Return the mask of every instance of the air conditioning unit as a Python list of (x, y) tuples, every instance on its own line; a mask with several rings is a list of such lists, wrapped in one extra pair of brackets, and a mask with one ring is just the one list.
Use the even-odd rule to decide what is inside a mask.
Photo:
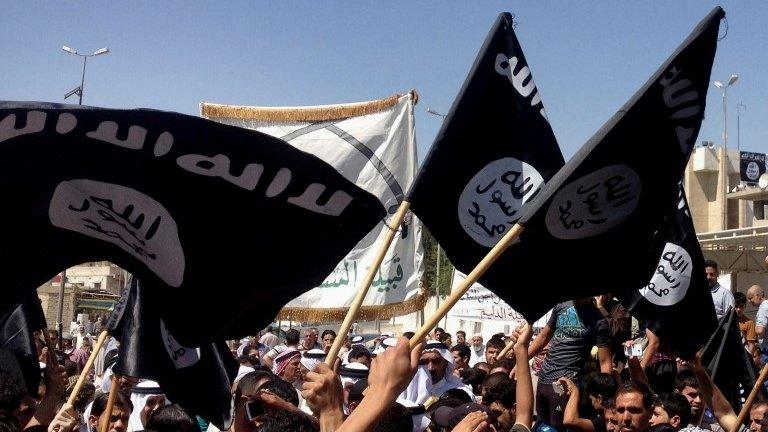
[(704, 173), (719, 172), (719, 166), (712, 141), (703, 141), (701, 147), (695, 148), (692, 156), (693, 162), (693, 171), (697, 173)]

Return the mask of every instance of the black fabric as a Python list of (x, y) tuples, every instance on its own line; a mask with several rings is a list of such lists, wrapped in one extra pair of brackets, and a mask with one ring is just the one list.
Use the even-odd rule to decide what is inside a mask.
[(24, 295), (24, 301), (9, 309), (4, 315), (0, 316), (0, 348), (12, 352), (16, 358), (24, 378), (27, 391), (32, 396), (37, 397), (41, 371), (37, 354), (37, 349), (34, 336), (35, 331), (46, 328), (46, 322), (40, 302), (35, 290)]
[[(501, 13), (489, 33), (424, 162), (409, 194), (411, 208), (438, 241), (456, 268), (468, 274), (520, 216), (523, 205), (531, 201), (539, 191), (543, 181), (547, 181), (564, 165), (564, 160), (546, 116), (542, 102), (521, 47), (513, 30), (512, 16), (508, 13)], [(495, 292), (506, 290), (520, 269), (509, 264), (498, 271), (489, 271), (479, 281)]]
[(120, 343), (118, 358), (113, 370), (116, 374), (151, 379), (157, 381), (162, 391), (169, 399), (194, 415), (199, 415), (223, 430), (229, 429), (232, 418), (232, 397), (230, 389), (238, 370), (239, 365), (224, 342), (207, 343), (196, 348), (182, 346), (175, 338), (173, 333), (164, 326), (155, 294), (157, 289), (149, 283), (133, 278), (108, 322), (107, 329)]
[[(618, 293), (636, 290), (646, 285), (658, 263), (649, 259), (654, 245), (654, 235), (678, 201), (678, 184), (683, 174), (703, 119), (711, 69), (716, 48), (719, 24), (724, 12), (718, 7), (713, 10), (639, 91), (614, 115), (544, 187), (534, 202), (524, 208), (519, 223), (524, 226), (520, 244), (507, 250), (495, 266), (515, 271), (507, 282), (516, 284), (496, 293), (530, 321), (536, 319), (559, 301), (610, 292)], [(576, 277), (586, 272), (590, 277)]]
[[(0, 190), (6, 209), (0, 215), (0, 272), (6, 275), (0, 311), (19, 301), (20, 296), (50, 279), (62, 269), (84, 262), (108, 260), (151, 283), (161, 304), (174, 307), (163, 308), (163, 317), (178, 339), (189, 345), (254, 333), (268, 324), (287, 301), (320, 284), (352, 247), (380, 221), (385, 211), (377, 198), (348, 181), (330, 165), (279, 140), (261, 133), (176, 113), (142, 109), (118, 110), (45, 103), (0, 102), (0, 141), (4, 154), (0, 161)], [(198, 319), (213, 312), (212, 320)]]
[[(704, 258), (694, 228), (686, 198), (681, 184), (679, 186), (679, 204), (669, 211), (664, 224), (653, 236), (652, 254), (646, 261), (654, 270), (645, 287), (639, 290), (624, 293), (622, 300), (636, 318), (646, 321), (647, 327), (661, 340), (664, 345), (679, 356), (687, 358), (696, 353), (709, 338), (718, 325), (710, 289), (707, 282), (704, 266)], [(671, 304), (667, 304), (664, 300), (669, 300)], [(695, 320), (691, 317), (695, 312)]]
[[(741, 335), (738, 325), (738, 318), (735, 310), (731, 308), (720, 320), (715, 331), (707, 342), (702, 351), (701, 362), (707, 369), (713, 381), (728, 400), (736, 413), (740, 410), (747, 396), (753, 388), (756, 378), (756, 369), (748, 353), (741, 342)], [(764, 398), (768, 397), (765, 387), (762, 385), (760, 395)]]

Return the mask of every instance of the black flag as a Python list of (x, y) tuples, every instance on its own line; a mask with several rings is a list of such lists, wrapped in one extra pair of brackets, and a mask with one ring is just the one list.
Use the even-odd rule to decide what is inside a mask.
[[(742, 336), (738, 326), (738, 318), (735, 310), (731, 308), (720, 320), (715, 330), (702, 350), (701, 362), (707, 369), (710, 376), (736, 412), (740, 410), (747, 396), (754, 386), (756, 379), (756, 371), (749, 354), (742, 343)], [(763, 397), (768, 396), (763, 386), (760, 393)]]
[[(664, 344), (683, 357), (688, 357), (698, 351), (713, 333), (717, 325), (711, 293), (704, 270), (704, 258), (697, 239), (693, 223), (683, 189), (680, 184), (678, 206), (669, 212), (662, 227), (658, 230), (653, 240), (653, 252), (645, 263), (651, 275), (643, 289), (625, 293), (621, 300), (634, 316), (647, 322), (647, 327), (662, 340)], [(691, 311), (696, 313), (695, 325), (691, 325)]]
[(117, 374), (156, 380), (169, 399), (189, 412), (204, 418), (222, 430), (226, 430), (230, 427), (233, 411), (231, 386), (238, 370), (238, 364), (224, 342), (207, 343), (196, 347), (187, 347), (180, 344), (162, 320), (157, 299), (153, 294), (157, 288), (134, 278), (126, 289), (107, 323), (107, 331), (120, 342), (118, 360), (113, 370)]
[[(273, 137), (257, 132), (176, 113), (147, 110), (118, 110), (40, 103), (0, 102), (0, 144), (5, 154), (0, 159), (0, 191), (6, 207), (0, 215), (0, 273), (6, 275), (0, 310), (29, 290), (49, 279), (61, 269), (83, 262), (109, 260), (130, 271), (156, 290), (166, 324), (187, 345), (201, 344), (223, 334), (251, 334), (267, 325), (287, 301), (322, 282), (344, 256), (385, 215), (380, 200), (351, 183), (328, 164)], [(213, 314), (210, 320), (196, 319), (204, 314)]]
[(716, 48), (719, 24), (724, 13), (720, 7), (714, 9), (650, 79), (579, 151), (544, 187), (536, 200), (526, 207), (519, 223), (525, 227), (514, 261), (506, 262), (524, 288), (500, 290), (496, 293), (529, 320), (535, 320), (559, 301), (590, 296), (606, 292), (618, 293), (635, 290), (648, 284), (650, 272), (647, 264), (654, 245), (654, 235), (678, 201), (678, 186), (703, 119), (710, 74)]
[(23, 301), (8, 309), (0, 318), (0, 348), (12, 352), (17, 360), (24, 378), (27, 389), (30, 395), (36, 397), (41, 373), (34, 336), (35, 331), (46, 328), (46, 323), (39, 299), (35, 291), (25, 294)]
[[(456, 268), (467, 274), (479, 262), (521, 215), (521, 209), (565, 163), (546, 116), (540, 95), (513, 29), (512, 15), (502, 12), (488, 35), (412, 187), (409, 197), (411, 207), (441, 245)], [(486, 274), (480, 281), (494, 291), (508, 286), (513, 270)]]

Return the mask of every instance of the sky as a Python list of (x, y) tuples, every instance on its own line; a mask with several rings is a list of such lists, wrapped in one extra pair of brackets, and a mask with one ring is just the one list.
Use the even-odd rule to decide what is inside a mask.
[[(377, 99), (416, 88), (421, 97), (415, 111), (419, 156), (422, 160), (440, 127), (441, 118), (427, 113), (426, 108), (447, 113), (498, 13), (506, 11), (515, 14), (516, 31), (565, 157), (571, 157), (640, 87), (716, 4), (724, 7), (728, 24), (723, 23), (711, 79), (725, 81), (734, 73), (740, 78), (728, 91), (728, 147), (736, 147), (738, 134), (742, 150), (768, 153), (768, 3), (756, 1), (524, 1), (440, 1), (241, 1), (21, 2), (4, 0), (0, 24), (0, 100), (63, 102), (64, 93), (80, 85), (82, 60), (61, 50), (64, 44), (84, 53), (108, 46), (110, 54), (88, 59), (83, 104), (114, 108), (152, 108), (199, 115), (199, 102), (265, 106), (323, 105)], [(707, 99), (706, 117), (698, 139), (721, 143), (723, 127), (722, 91), (711, 85)], [(737, 106), (746, 105), (741, 111), (737, 135)]]

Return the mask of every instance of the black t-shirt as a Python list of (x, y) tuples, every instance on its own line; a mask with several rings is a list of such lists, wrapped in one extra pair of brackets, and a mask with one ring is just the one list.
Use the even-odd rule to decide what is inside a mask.
[(586, 303), (575, 305), (571, 300), (555, 306), (547, 324), (553, 332), (549, 353), (542, 366), (539, 376), (539, 383), (549, 384), (564, 376), (573, 378), (578, 375), (583, 365), (590, 355), (591, 348), (595, 345), (599, 347), (609, 347), (611, 339), (609, 325), (595, 305), (591, 303)]

